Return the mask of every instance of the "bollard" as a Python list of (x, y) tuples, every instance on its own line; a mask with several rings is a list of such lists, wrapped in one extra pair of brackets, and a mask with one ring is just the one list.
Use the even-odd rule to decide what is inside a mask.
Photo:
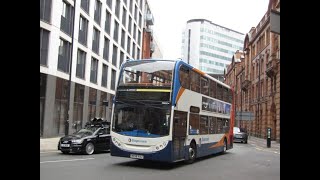
[(267, 148), (270, 148), (271, 146), (271, 128), (267, 128)]

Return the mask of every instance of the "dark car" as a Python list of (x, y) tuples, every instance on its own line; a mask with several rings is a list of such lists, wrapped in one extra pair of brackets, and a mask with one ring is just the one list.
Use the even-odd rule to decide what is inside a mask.
[(246, 132), (244, 132), (246, 131), (238, 127), (234, 127), (233, 130), (233, 135), (234, 133), (233, 140), (235, 142), (240, 142), (247, 143), (248, 139), (248, 136)]
[(89, 155), (97, 151), (102, 151), (109, 150), (110, 148), (110, 123), (108, 122), (95, 119), (94, 121), (87, 123), (85, 127), (74, 133), (75, 134), (65, 136), (61, 138), (60, 139), (58, 145), (58, 150), (65, 154), (70, 153), (84, 153)]

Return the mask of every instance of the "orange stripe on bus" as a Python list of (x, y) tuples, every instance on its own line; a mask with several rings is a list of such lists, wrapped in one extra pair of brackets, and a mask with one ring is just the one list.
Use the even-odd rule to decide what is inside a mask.
[(224, 146), (224, 138), (227, 136), (223, 136), (219, 142), (209, 147), (209, 148), (213, 148), (221, 146)]
[(194, 71), (204, 76), (206, 73), (203, 72), (195, 68), (193, 68)]
[(185, 89), (186, 88), (180, 87), (179, 91), (178, 92), (176, 103), (177, 103), (183, 93)]

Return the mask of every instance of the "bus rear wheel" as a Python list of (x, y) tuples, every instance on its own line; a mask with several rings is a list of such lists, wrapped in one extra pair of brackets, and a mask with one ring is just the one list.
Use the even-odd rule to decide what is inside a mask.
[(196, 145), (193, 141), (190, 145), (188, 152), (188, 157), (189, 155), (188, 159), (189, 158), (186, 162), (190, 164), (194, 162), (196, 158), (197, 151), (196, 150)]

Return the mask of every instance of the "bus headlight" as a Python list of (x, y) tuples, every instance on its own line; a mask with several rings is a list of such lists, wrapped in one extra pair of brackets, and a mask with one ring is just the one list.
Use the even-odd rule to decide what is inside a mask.
[(155, 150), (158, 151), (159, 151), (163, 149), (167, 146), (168, 143), (166, 142), (162, 142), (154, 146)]
[(113, 143), (114, 144), (118, 147), (120, 148), (121, 147), (121, 143), (117, 138), (113, 137), (111, 138)]

